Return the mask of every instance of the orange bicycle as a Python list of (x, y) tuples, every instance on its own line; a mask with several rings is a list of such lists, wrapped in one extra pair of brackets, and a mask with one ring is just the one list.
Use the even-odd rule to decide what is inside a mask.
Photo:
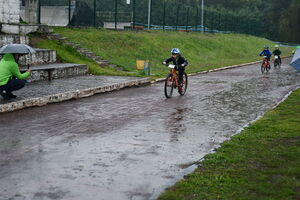
[(261, 71), (262, 73), (266, 72), (267, 73), (271, 68), (271, 66), (269, 62), (267, 57), (265, 55), (263, 61), (263, 62), (261, 66)]
[(186, 92), (188, 84), (188, 77), (186, 73), (184, 73), (183, 78), (182, 84), (179, 84), (179, 76), (175, 65), (170, 64), (166, 65), (170, 68), (170, 71), (166, 77), (165, 81), (165, 85), (164, 90), (166, 98), (171, 98), (173, 91), (174, 87), (175, 89), (177, 88), (180, 95), (183, 96)]

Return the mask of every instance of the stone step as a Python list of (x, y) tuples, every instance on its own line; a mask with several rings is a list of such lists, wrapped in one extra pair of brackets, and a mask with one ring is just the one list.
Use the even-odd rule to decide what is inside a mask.
[[(47, 80), (57, 79), (78, 76), (86, 75), (88, 74), (88, 70), (87, 66), (82, 64), (64, 63), (55, 63), (51, 64), (48, 64), (32, 66), (29, 68), (32, 70), (31, 75), (29, 79), (30, 82), (34, 81)], [(23, 66), (21, 69), (22, 73), (23, 72), (27, 70), (27, 66)]]
[(97, 64), (104, 67), (104, 66), (108, 66), (109, 64), (109, 62), (105, 60), (100, 60), (102, 61), (96, 61)]
[(36, 49), (35, 48), (36, 52), (35, 54), (31, 54), (25, 55), (20, 57), (19, 63), (22, 65), (38, 65), (54, 63), (57, 61), (57, 54), (55, 50), (41, 49)]
[(27, 36), (12, 34), (0, 34), (0, 47), (1, 47), (7, 44), (17, 43), (20, 44), (29, 44), (29, 37)]

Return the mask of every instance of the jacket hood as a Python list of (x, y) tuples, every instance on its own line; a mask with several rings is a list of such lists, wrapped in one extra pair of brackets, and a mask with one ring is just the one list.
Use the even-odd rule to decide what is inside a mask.
[(2, 59), (5, 61), (15, 61), (14, 56), (11, 54), (5, 54)]

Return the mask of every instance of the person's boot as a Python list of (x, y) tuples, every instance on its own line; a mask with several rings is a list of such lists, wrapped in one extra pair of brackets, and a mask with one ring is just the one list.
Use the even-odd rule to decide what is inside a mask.
[(8, 94), (3, 92), (4, 91), (0, 91), (0, 94), (4, 100), (8, 100), (11, 99)]
[(12, 99), (17, 98), (17, 96), (11, 93), (6, 94), (8, 95), (8, 97)]

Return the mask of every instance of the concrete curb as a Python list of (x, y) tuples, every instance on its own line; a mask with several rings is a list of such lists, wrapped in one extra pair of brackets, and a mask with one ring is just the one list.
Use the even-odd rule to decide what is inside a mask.
[(0, 105), (0, 113), (10, 112), (13, 111), (31, 107), (39, 106), (43, 106), (47, 104), (55, 103), (69, 100), (74, 99), (84, 98), (87, 97), (97, 94), (109, 92), (122, 89), (125, 88), (143, 85), (148, 84), (150, 84), (150, 78), (141, 78), (143, 79), (139, 79), (131, 81), (114, 84), (105, 86), (101, 86), (82, 90), (70, 91), (71, 92), (60, 93), (43, 97), (28, 99), (15, 102), (8, 103), (6, 104)]

